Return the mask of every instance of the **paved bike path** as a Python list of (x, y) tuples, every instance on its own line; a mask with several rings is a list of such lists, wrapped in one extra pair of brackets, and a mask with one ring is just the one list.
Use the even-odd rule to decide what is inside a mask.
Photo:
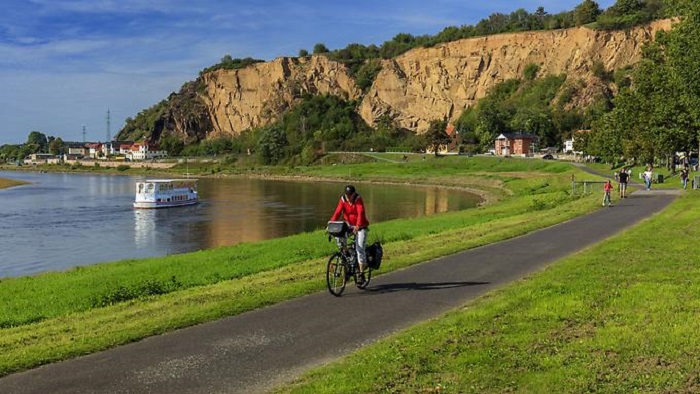
[(374, 278), (365, 292), (349, 287), (340, 299), (323, 292), (229, 318), (184, 329), (113, 349), (11, 375), (0, 379), (0, 393), (240, 393), (263, 392), (278, 384), (288, 381), (307, 369), (348, 354), (355, 349), (400, 330), (458, 307), (488, 291), (523, 277), (565, 256), (592, 245), (661, 210), (674, 199), (678, 192), (660, 191), (639, 191), (614, 206), (543, 230), (502, 242), (470, 250)]

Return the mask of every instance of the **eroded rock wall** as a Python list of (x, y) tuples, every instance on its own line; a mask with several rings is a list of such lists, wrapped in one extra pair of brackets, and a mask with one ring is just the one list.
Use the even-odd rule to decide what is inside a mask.
[(456, 120), (465, 108), (473, 105), (498, 83), (508, 79), (522, 77), (524, 67), (533, 63), (540, 67), (539, 75), (562, 74), (573, 80), (589, 78), (594, 62), (601, 62), (607, 70), (616, 70), (640, 61), (642, 46), (653, 38), (657, 31), (671, 29), (671, 21), (666, 20), (626, 31), (597, 31), (582, 27), (573, 29), (506, 34), (468, 39), (410, 51), (394, 59), (382, 61), (383, 67), (369, 91), (363, 96), (345, 66), (321, 56), (305, 58), (280, 58), (238, 70), (218, 70), (202, 76), (206, 89), (203, 98), (210, 116), (213, 129), (209, 136), (238, 133), (249, 128), (263, 126), (274, 122), (284, 110), (290, 107), (305, 94), (330, 94), (353, 100), (363, 97), (359, 109), (360, 115), (371, 126), (384, 114), (389, 114), (403, 127), (419, 132), (425, 131), (432, 119)]
[(371, 125), (383, 114), (390, 114), (404, 127), (421, 132), (426, 130), (432, 119), (443, 119), (456, 120), (464, 109), (475, 104), (478, 99), (483, 98), (494, 85), (508, 79), (522, 77), (524, 67), (533, 63), (540, 67), (539, 75), (566, 74), (569, 79), (586, 79), (591, 73), (591, 67), (596, 62), (601, 62), (607, 70), (616, 70), (640, 61), (642, 46), (653, 38), (657, 31), (670, 29), (671, 21), (659, 21), (647, 26), (626, 31), (607, 32), (592, 30), (584, 27), (564, 30), (504, 34), (457, 41), (428, 48), (416, 49), (394, 59), (384, 61), (383, 68), (369, 92), (365, 95), (360, 108), (360, 115)]
[(344, 65), (330, 60), (321, 55), (308, 58), (278, 58), (271, 62), (261, 63), (239, 70), (218, 70), (204, 75), (203, 79), (206, 89), (204, 100), (207, 105), (214, 127), (213, 134), (235, 134), (247, 129), (266, 125), (274, 122), (283, 111), (291, 106), (305, 94), (329, 94), (342, 97), (347, 100), (358, 99), (361, 93)]

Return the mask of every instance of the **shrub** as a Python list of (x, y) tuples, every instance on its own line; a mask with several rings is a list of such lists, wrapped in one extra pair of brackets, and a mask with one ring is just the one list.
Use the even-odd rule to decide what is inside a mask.
[(539, 65), (533, 63), (529, 63), (531, 64), (526, 65), (523, 72), (524, 78), (529, 81), (531, 81), (535, 79), (540, 68)]

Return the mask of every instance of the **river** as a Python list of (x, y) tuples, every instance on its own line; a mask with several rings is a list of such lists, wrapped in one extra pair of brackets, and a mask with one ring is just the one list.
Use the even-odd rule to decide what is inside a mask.
[[(0, 278), (30, 275), (48, 271), (61, 271), (72, 267), (126, 259), (160, 256), (280, 237), (323, 228), (335, 207), (344, 184), (329, 182), (310, 182), (231, 178), (222, 179), (204, 178), (199, 180), (200, 204), (194, 206), (156, 210), (136, 210), (132, 208), (135, 182), (146, 178), (108, 175), (0, 171), (0, 178), (16, 179), (32, 182), (27, 185), (0, 190)], [(470, 193), (435, 187), (417, 187), (371, 184), (357, 184), (358, 191), (366, 202), (368, 219), (373, 223), (399, 218), (414, 217), (471, 208), (481, 201), (480, 197)]]

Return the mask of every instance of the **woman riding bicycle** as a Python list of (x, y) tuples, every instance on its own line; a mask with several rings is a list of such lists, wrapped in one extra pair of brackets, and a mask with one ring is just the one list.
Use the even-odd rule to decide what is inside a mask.
[[(356, 188), (352, 185), (347, 185), (330, 220), (337, 221), (342, 213), (344, 219), (351, 227), (351, 229), (356, 238), (356, 249), (360, 273), (358, 281), (359, 286), (363, 284), (365, 280), (364, 275), (364, 270), (366, 266), (366, 258), (365, 245), (369, 222), (366, 217), (364, 203), (362, 197), (356, 193)], [(347, 234), (343, 237), (338, 237), (338, 243), (344, 245), (347, 241)]]

